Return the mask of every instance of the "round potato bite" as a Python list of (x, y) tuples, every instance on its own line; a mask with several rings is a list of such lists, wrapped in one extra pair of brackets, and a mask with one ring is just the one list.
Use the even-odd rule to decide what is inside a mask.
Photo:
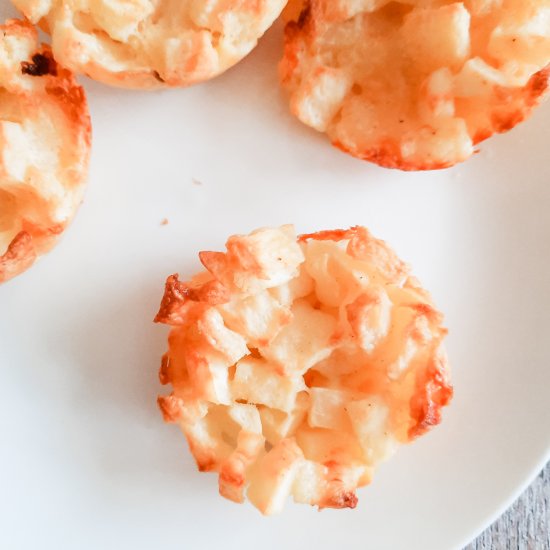
[(34, 23), (38, 23), (51, 34), (53, 54), (59, 63), (78, 73), (83, 73), (98, 81), (118, 87), (146, 89), (189, 85), (212, 78), (238, 62), (254, 48), (258, 40), (278, 16), (285, 4), (285, 0), (142, 0), (51, 0), (13, 0), (14, 4)]
[(447, 359), (441, 343), (447, 331), (442, 326), (442, 316), (406, 266), (384, 242), (373, 237), (364, 227), (321, 232), (297, 237), (291, 225), (229, 237), (226, 252), (201, 252), (200, 259), (207, 270), (184, 283), (175, 275), (169, 276), (156, 321), (170, 325), (169, 348), (161, 361), (160, 382), (172, 385), (172, 392), (157, 399), (165, 420), (179, 424), (200, 470), (219, 472), (219, 494), (236, 502), (243, 502), (246, 488), (249, 500), (265, 515), (280, 512), (289, 494), (297, 501), (325, 508), (355, 508), (357, 501), (356, 488), (370, 482), (375, 466), (392, 455), (399, 444), (409, 442), (441, 421), (441, 410), (452, 398)]
[(72, 74), (55, 62), (48, 46), (38, 46), (36, 29), (28, 22), (9, 20), (0, 29), (0, 284), (27, 269), (37, 257), (45, 253), (53, 246), (72, 218), (83, 197), (90, 149), (91, 129), (87, 105), (83, 89), (77, 85)]
[(290, 94), (290, 110), (304, 123), (328, 135), (335, 146), (357, 157), (383, 166), (405, 170), (423, 170), (449, 167), (470, 157), (476, 144), (496, 133), (508, 131), (528, 116), (547, 90), (550, 72), (550, 3), (546, 0), (399, 0), (292, 0), (285, 32), (285, 50), (280, 65), (280, 80)]

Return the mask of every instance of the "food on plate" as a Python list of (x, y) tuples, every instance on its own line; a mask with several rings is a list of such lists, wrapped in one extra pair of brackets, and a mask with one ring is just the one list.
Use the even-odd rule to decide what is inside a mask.
[(335, 146), (357, 157), (387, 167), (409, 170), (437, 169), (451, 166), (470, 157), (478, 143), (497, 133), (508, 131), (528, 116), (547, 90), (550, 76), (550, 3), (546, 0), (467, 0), (460, 2), (445, 0), (292, 0), (286, 11), (285, 48), (279, 69), (281, 81), (290, 94), (290, 108), (295, 116), (310, 127), (327, 134)]
[(259, 39), (281, 12), (286, 0), (261, 0), (249, 1), (227, 0), (189, 0), (178, 2), (167, 0), (83, 0), (76, 2), (69, 0), (12, 0), (32, 23), (37, 23), (51, 34), (52, 48), (56, 61), (72, 70), (107, 84), (128, 88), (150, 88), (183, 86), (207, 80), (219, 74), (239, 61), (253, 49)]
[(27, 269), (37, 258), (53, 246), (72, 218), (83, 197), (91, 140), (91, 127), (85, 95), (71, 73), (56, 63), (48, 46), (38, 46), (36, 29), (28, 22), (10, 20), (1, 26), (0, 53), (0, 283), (5, 281)]
[(298, 502), (325, 508), (354, 508), (357, 502), (356, 488), (370, 483), (376, 465), (390, 457), (400, 444), (409, 442), (441, 421), (441, 410), (452, 398), (447, 359), (442, 344), (446, 331), (429, 295), (392, 250), (363, 227), (314, 233), (296, 237), (293, 226), (274, 227), (228, 238), (226, 252), (201, 252), (199, 257), (206, 270), (184, 283), (175, 274), (167, 278), (164, 296), (155, 321), (172, 326), (159, 374), (161, 383), (172, 385), (171, 393), (158, 398), (165, 421), (179, 423), (200, 471), (218, 472), (220, 495), (239, 503), (247, 497), (264, 514), (278, 513), (290, 495)]

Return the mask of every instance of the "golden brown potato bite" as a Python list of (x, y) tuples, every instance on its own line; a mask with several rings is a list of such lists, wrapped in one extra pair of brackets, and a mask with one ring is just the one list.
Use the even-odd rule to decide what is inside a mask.
[(158, 398), (165, 421), (177, 423), (185, 434), (200, 471), (218, 472), (220, 495), (242, 503), (245, 496), (265, 515), (280, 512), (287, 498), (319, 507), (352, 508), (357, 504), (356, 488), (369, 483), (376, 465), (390, 457), (400, 444), (409, 442), (441, 421), (441, 410), (452, 397), (446, 354), (442, 345), (446, 330), (430, 296), (410, 274), (409, 267), (382, 241), (373, 237), (364, 227), (315, 233), (296, 237), (291, 225), (229, 237), (226, 252), (201, 252), (200, 259), (207, 270), (184, 283), (175, 275), (169, 276), (156, 321), (170, 325), (168, 352), (163, 357), (159, 380), (171, 386), (171, 392)]

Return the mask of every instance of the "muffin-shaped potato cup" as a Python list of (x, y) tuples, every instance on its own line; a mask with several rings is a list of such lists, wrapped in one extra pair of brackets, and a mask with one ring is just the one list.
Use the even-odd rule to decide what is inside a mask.
[(280, 80), (289, 93), (291, 110), (302, 122), (327, 135), (335, 146), (357, 157), (383, 166), (405, 170), (423, 170), (449, 167), (470, 157), (478, 143), (497, 133), (508, 131), (528, 116), (547, 90), (550, 71), (550, 8), (547, 0), (467, 0), (460, 2), (432, 0), (291, 0), (287, 13), (289, 19), (285, 32), (285, 50), (280, 66)]
[(239, 61), (254, 48), (258, 40), (278, 16), (285, 5), (285, 0), (183, 0), (176, 2), (168, 0), (55, 0), (12, 0), (31, 22), (38, 24), (51, 34), (52, 50), (57, 61), (77, 73), (83, 73), (98, 81), (118, 87), (145, 89), (164, 87), (184, 86), (207, 80), (221, 73)]
[(206, 270), (185, 283), (170, 275), (156, 321), (170, 325), (169, 348), (162, 361), (160, 381), (173, 387), (171, 393), (158, 398), (165, 420), (177, 423), (183, 430), (200, 471), (218, 471), (220, 494), (234, 501), (243, 502), (246, 488), (249, 500), (264, 514), (278, 513), (290, 494), (298, 502), (333, 508), (356, 507), (356, 488), (370, 482), (376, 465), (390, 457), (399, 445), (410, 441), (441, 421), (441, 410), (452, 397), (447, 360), (442, 344), (446, 331), (429, 295), (409, 273), (409, 269), (386, 244), (361, 227), (296, 236), (292, 226), (258, 230), (249, 235), (229, 237), (226, 252), (201, 252), (200, 258)]
[(38, 46), (36, 29), (28, 22), (10, 20), (0, 27), (0, 283), (26, 270), (38, 257), (48, 251), (56, 242), (74, 215), (83, 197), (87, 172), (91, 138), (91, 129), (84, 89), (78, 86), (71, 72), (55, 63), (48, 45)]

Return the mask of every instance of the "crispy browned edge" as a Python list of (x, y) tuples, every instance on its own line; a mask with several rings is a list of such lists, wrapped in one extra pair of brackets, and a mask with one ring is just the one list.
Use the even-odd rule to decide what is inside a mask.
[(454, 394), (454, 390), (449, 380), (449, 367), (446, 357), (442, 357), (435, 353), (430, 359), (426, 368), (418, 372), (416, 383), (416, 391), (411, 399), (410, 406), (410, 414), (414, 421), (408, 432), (409, 440), (412, 440), (425, 433), (442, 421), (442, 409), (450, 403)]
[[(79, 86), (71, 72), (57, 64), (53, 58), (49, 45), (41, 44), (28, 61), (22, 64), (21, 70), (27, 74), (33, 63), (32, 57), (39, 56), (47, 60), (47, 72), (33, 77), (45, 79), (45, 96), (41, 101), (52, 101), (58, 104), (63, 110), (76, 138), (75, 143), (81, 144), (82, 169), (77, 176), (77, 181), (70, 183), (75, 186), (82, 185), (87, 173), (91, 144), (91, 121), (89, 115), (87, 102), (83, 88)], [(23, 272), (32, 265), (39, 254), (53, 247), (59, 236), (70, 222), (69, 218), (62, 224), (57, 223), (45, 228), (26, 222), (22, 230), (14, 237), (7, 250), (0, 258), (0, 284)], [(36, 40), (36, 30), (29, 22), (12, 19), (0, 26), (0, 31), (6, 34), (11, 33), (22, 35), (32, 35)]]
[[(535, 107), (540, 103), (550, 87), (550, 63), (547, 66), (533, 75), (524, 87), (511, 89), (498, 86), (495, 90), (499, 103), (491, 115), (491, 127), (478, 131), (473, 137), (474, 146), (497, 133), (505, 133), (529, 117)], [(280, 80), (284, 86), (290, 79), (298, 64), (298, 55), (302, 38), (308, 46), (315, 39), (317, 22), (320, 18), (320, 11), (312, 9), (313, 0), (302, 0), (302, 10), (297, 20), (291, 20), (286, 24), (284, 34), (284, 53), (279, 66)], [(332, 140), (333, 146), (357, 158), (388, 168), (410, 171), (437, 170), (452, 167), (454, 162), (413, 162), (403, 159), (399, 147), (391, 140), (382, 141), (377, 148), (359, 150), (351, 148), (337, 140)]]

